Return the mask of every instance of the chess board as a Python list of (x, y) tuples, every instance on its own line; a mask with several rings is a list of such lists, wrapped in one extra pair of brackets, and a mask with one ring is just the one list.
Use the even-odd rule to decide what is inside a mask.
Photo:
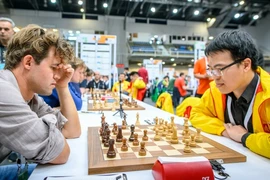
[[(118, 110), (116, 109), (120, 109), (120, 105), (118, 104), (119, 105), (114, 105), (114, 103), (107, 102), (105, 106), (104, 103), (104, 101), (97, 101), (96, 105), (94, 106), (92, 102), (88, 101), (88, 105), (87, 107), (88, 111), (113, 111), (113, 109)], [(130, 103), (128, 106), (125, 102), (122, 106), (123, 110), (145, 110), (145, 108), (137, 104), (137, 103), (136, 101), (136, 106)], [(135, 100), (132, 101), (135, 103)]]
[[(137, 139), (141, 142), (142, 141), (143, 131), (147, 128), (149, 141), (145, 141), (146, 156), (139, 156), (138, 153), (140, 149), (140, 146), (133, 146), (132, 143), (127, 141), (127, 144), (129, 148), (127, 152), (122, 152), (121, 149), (122, 143), (115, 142), (116, 157), (111, 159), (107, 158), (108, 147), (104, 147), (101, 141), (101, 138), (99, 134), (99, 127), (88, 127), (88, 174), (96, 174), (118, 172), (128, 171), (143, 170), (151, 169), (153, 165), (159, 156), (183, 157), (194, 156), (203, 156), (209, 159), (221, 160), (225, 163), (245, 162), (247, 157), (233, 150), (210, 139), (203, 136), (203, 143), (197, 143), (196, 147), (191, 147), (191, 153), (185, 153), (183, 150), (185, 146), (182, 142), (182, 126), (177, 126), (177, 133), (179, 137), (179, 144), (171, 144), (169, 140), (166, 140), (166, 137), (162, 137), (160, 141), (154, 141), (155, 132), (152, 130), (154, 126), (147, 125), (135, 126), (135, 133), (137, 133), (139, 138)], [(130, 129), (125, 129), (127, 130), (122, 130), (123, 137), (128, 139), (130, 135)], [(116, 139), (116, 135), (111, 135), (111, 139)], [(197, 133), (190, 130), (190, 132), (195, 134)]]

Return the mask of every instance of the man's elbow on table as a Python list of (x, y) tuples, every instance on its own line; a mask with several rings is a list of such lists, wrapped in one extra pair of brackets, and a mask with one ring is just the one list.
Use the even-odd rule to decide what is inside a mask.
[(54, 159), (54, 160), (49, 163), (51, 164), (62, 164), (66, 163), (68, 159), (70, 154), (70, 150), (69, 146), (65, 140), (65, 145), (62, 151), (59, 155), (59, 156)]

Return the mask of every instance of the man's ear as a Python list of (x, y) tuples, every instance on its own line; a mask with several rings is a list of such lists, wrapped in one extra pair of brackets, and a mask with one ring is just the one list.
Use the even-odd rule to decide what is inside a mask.
[(31, 55), (27, 55), (23, 57), (22, 62), (23, 65), (25, 69), (30, 70), (31, 68), (34, 64), (34, 59)]
[(251, 69), (252, 64), (252, 60), (250, 58), (246, 58), (243, 62), (244, 66), (244, 69), (247, 71)]

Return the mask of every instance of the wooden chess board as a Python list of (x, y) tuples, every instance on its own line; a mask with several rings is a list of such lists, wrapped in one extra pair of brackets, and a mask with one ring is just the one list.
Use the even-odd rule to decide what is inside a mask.
[[(160, 141), (154, 141), (155, 132), (152, 130), (154, 126), (146, 125), (143, 125), (135, 127), (135, 133), (137, 133), (139, 138), (137, 139), (141, 142), (143, 134), (143, 130), (147, 129), (148, 133), (149, 140), (144, 142), (146, 143), (145, 147), (147, 152), (146, 156), (139, 156), (138, 153), (140, 149), (140, 146), (133, 146), (132, 143), (127, 141), (127, 143), (129, 150), (123, 153), (121, 150), (122, 143), (115, 142), (116, 157), (112, 159), (107, 158), (106, 153), (107, 155), (108, 147), (103, 146), (99, 132), (99, 127), (88, 127), (88, 174), (96, 174), (118, 172), (128, 171), (143, 170), (151, 169), (153, 165), (159, 156), (184, 157), (200, 156), (204, 156), (209, 159), (221, 160), (225, 163), (245, 162), (247, 157), (233, 150), (210, 139), (203, 136), (203, 143), (197, 143), (196, 147), (191, 148), (191, 153), (185, 153), (183, 150), (185, 146), (182, 142), (182, 126), (177, 126), (177, 133), (179, 137), (179, 144), (171, 144), (169, 140), (164, 137), (162, 137)], [(130, 135), (130, 129), (125, 129), (127, 130), (122, 130), (123, 137), (128, 139)], [(111, 139), (116, 139), (116, 135), (111, 135)], [(195, 134), (197, 133), (190, 130), (190, 132)]]
[[(120, 109), (120, 105), (119, 104), (115, 106), (116, 105), (112, 105), (114, 104), (109, 102), (105, 104), (107, 105), (105, 107), (104, 102), (105, 101), (96, 101), (96, 105), (94, 106), (92, 102), (88, 101), (88, 105), (87, 110), (90, 111), (112, 111), (113, 109), (118, 110), (116, 109)], [(123, 110), (145, 110), (145, 108), (137, 104), (137, 102), (135, 101), (133, 101), (133, 104), (127, 104), (124, 102), (122, 106)], [(136, 102), (136, 107), (134, 104)]]

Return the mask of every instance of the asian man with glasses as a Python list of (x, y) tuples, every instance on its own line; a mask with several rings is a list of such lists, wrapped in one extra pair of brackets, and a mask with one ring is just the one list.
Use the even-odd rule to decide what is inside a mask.
[(198, 105), (194, 106), (190, 114), (190, 120), (193, 126), (197, 128), (201, 128), (204, 132), (224, 136), (230, 138), (235, 141), (243, 144), (243, 146), (260, 155), (270, 158), (270, 85), (270, 75), (260, 67), (258, 65), (259, 52), (255, 43), (251, 36), (246, 32), (238, 30), (224, 32), (220, 34), (206, 47), (205, 54), (209, 60), (208, 69), (208, 75), (212, 76), (214, 80), (210, 85), (210, 87), (203, 95)]

